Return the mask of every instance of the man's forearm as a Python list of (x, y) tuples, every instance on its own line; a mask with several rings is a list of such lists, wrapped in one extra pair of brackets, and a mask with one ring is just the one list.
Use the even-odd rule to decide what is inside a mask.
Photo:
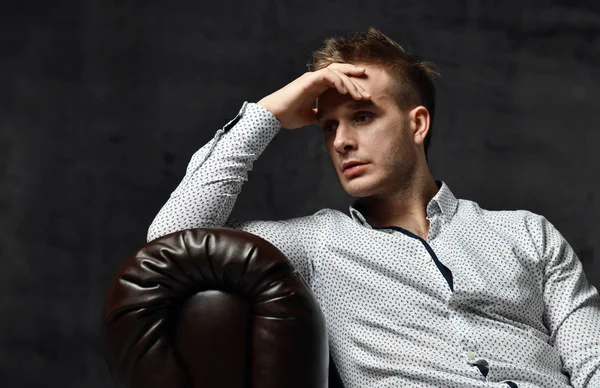
[(281, 128), (280, 124), (273, 114), (265, 108), (254, 103), (245, 102), (238, 116), (217, 132), (213, 138), (192, 156), (184, 178), (154, 219), (148, 230), (147, 241), (180, 230), (201, 227), (218, 227), (224, 224), (232, 210), (238, 195), (254, 162)]

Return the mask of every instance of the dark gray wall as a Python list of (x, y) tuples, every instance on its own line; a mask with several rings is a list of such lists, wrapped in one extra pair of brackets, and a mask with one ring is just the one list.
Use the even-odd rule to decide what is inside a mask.
[[(440, 66), (438, 113), (429, 161), (435, 178), (445, 180), (459, 198), (472, 199), (488, 210), (526, 209), (546, 216), (564, 235), (577, 252), (592, 283), (600, 286), (598, 227), (600, 184), (598, 178), (600, 82), (600, 2), (589, 1), (573, 7), (569, 1), (504, 2), (460, 1), (347, 2), (312, 4), (305, 1), (133, 2), (77, 1), (4, 2), (0, 11), (0, 208), (0, 246), (2, 257), (0, 276), (0, 378), (4, 387), (106, 387), (110, 385), (99, 342), (100, 316), (107, 284), (118, 264), (144, 243), (148, 225), (182, 178), (190, 156), (236, 114), (244, 100), (255, 102), (302, 74), (311, 54), (329, 34), (354, 32), (372, 25)], [(295, 131), (282, 131), (257, 162), (232, 215), (241, 218), (280, 219), (308, 214), (326, 206), (346, 210), (350, 200), (340, 188), (315, 126)]]

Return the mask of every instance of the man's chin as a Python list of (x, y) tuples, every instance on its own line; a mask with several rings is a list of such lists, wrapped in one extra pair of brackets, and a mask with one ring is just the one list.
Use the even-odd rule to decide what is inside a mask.
[(373, 185), (366, 182), (358, 182), (355, 178), (351, 181), (347, 181), (342, 183), (342, 187), (345, 192), (350, 196), (356, 198), (368, 197), (373, 195), (374, 189)]

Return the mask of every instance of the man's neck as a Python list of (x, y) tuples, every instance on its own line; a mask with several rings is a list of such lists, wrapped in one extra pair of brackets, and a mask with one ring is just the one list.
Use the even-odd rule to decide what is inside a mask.
[(429, 220), (426, 219), (426, 207), (439, 190), (439, 188), (432, 176), (428, 174), (421, 179), (417, 179), (408, 186), (396, 192), (393, 196), (382, 198), (372, 197), (362, 198), (357, 201), (356, 207), (373, 227), (398, 226), (426, 239), (429, 231)]

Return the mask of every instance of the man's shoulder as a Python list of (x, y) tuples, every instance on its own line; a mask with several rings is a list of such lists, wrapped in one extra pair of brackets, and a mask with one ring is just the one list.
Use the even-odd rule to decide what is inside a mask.
[(334, 222), (339, 222), (344, 219), (349, 219), (349, 216), (337, 209), (329, 208), (322, 208), (320, 209), (308, 214), (296, 216), (291, 218), (282, 219), (275, 221), (265, 221), (268, 222), (273, 222), (291, 225), (309, 225), (314, 226), (318, 224), (324, 224)]
[(306, 220), (310, 222), (322, 224), (332, 223), (338, 223), (344, 220), (350, 220), (350, 216), (338, 209), (326, 207), (320, 209), (316, 211), (311, 214), (300, 217), (296, 219)]
[(249, 220), (233, 219), (229, 219), (225, 225), (227, 227), (239, 229), (250, 229), (273, 228), (281, 227), (290, 228), (308, 228), (313, 229), (320, 224), (338, 223), (344, 219), (350, 219), (349, 216), (339, 210), (330, 208), (322, 208), (310, 214), (295, 216), (290, 218), (276, 219), (255, 219)]
[(478, 203), (472, 200), (464, 199), (458, 199), (458, 208), (460, 213), (467, 216), (476, 215), (490, 221), (507, 222), (513, 221), (528, 222), (535, 222), (544, 217), (543, 216), (530, 210), (521, 208), (511, 209), (495, 209), (483, 207)]
[(462, 206), (462, 211), (459, 216), (462, 222), (458, 225), (462, 227), (476, 228), (479, 231), (482, 230), (477, 228), (482, 228), (499, 236), (519, 244), (528, 241), (532, 241), (537, 245), (539, 242), (540, 231), (548, 224), (547, 220), (544, 216), (527, 209), (489, 209), (483, 208), (474, 201), (464, 200), (460, 200), (460, 206)]

